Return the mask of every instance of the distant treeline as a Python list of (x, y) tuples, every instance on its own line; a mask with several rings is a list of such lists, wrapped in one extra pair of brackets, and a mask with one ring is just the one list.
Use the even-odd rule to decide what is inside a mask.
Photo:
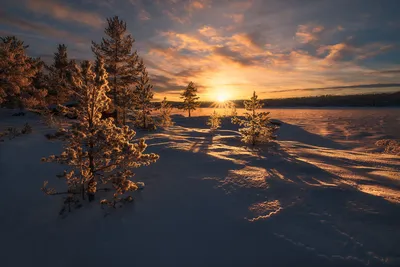
[[(340, 107), (377, 107), (396, 106), (400, 106), (400, 91), (393, 93), (365, 94), (349, 95), (327, 95), (307, 97), (302, 97), (278, 99), (263, 99), (264, 107), (327, 107), (331, 106)], [(233, 100), (237, 108), (243, 108), (243, 100)], [(213, 102), (202, 102), (200, 107), (210, 107)], [(176, 102), (171, 102), (174, 107), (178, 107), (182, 103)]]

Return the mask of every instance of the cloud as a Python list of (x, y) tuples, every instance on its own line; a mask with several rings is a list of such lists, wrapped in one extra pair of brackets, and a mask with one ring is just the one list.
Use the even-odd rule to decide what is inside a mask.
[(210, 26), (206, 25), (204, 26), (199, 29), (198, 28), (198, 32), (204, 36), (212, 38), (212, 37), (216, 37), (217, 35), (218, 34), (216, 29)]
[(179, 73), (175, 73), (175, 77), (176, 76), (179, 78), (193, 78), (200, 74), (204, 72), (205, 71), (201, 68), (189, 68), (178, 72)]
[(46, 15), (55, 19), (64, 21), (68, 22), (73, 21), (78, 23), (87, 25), (94, 28), (99, 28), (103, 27), (103, 20), (98, 14), (91, 12), (75, 9), (66, 5), (56, 2), (53, 0), (26, 0), (28, 9), (36, 13)]
[(325, 59), (329, 61), (337, 61), (343, 59), (346, 55), (350, 55), (353, 51), (352, 47), (348, 45), (345, 43), (337, 43), (339, 44), (332, 45), (322, 46), (317, 50), (317, 54), (321, 55), (325, 53), (327, 53)]
[(400, 69), (394, 69), (392, 70), (386, 70), (374, 72), (372, 73), (385, 74), (400, 74)]
[(36, 33), (41, 35), (42, 37), (45, 36), (49, 37), (53, 39), (66, 41), (66, 39), (71, 42), (75, 42), (79, 43), (88, 42), (89, 40), (83, 37), (74, 34), (70, 32), (58, 29), (52, 27), (47, 24), (31, 21), (30, 21), (3, 13), (0, 12), (0, 22), (27, 32), (30, 37), (38, 37), (36, 36), (32, 36), (31, 33)]
[(231, 19), (236, 23), (242, 23), (244, 20), (244, 14), (238, 13), (236, 14), (224, 14), (224, 16)]
[(323, 32), (325, 28), (323, 27), (325, 26), (319, 25), (308, 24), (306, 25), (299, 25), (297, 29), (296, 35), (296, 39), (301, 43), (305, 44), (309, 43), (313, 43), (319, 40), (320, 36)]
[[(369, 84), (384, 84), (396, 82), (392, 76), (385, 75), (377, 76), (369, 75), (371, 70), (358, 64), (363, 59), (390, 50), (392, 46), (382, 43), (371, 43), (357, 47), (348, 39), (336, 44), (328, 45), (310, 46), (315, 50), (307, 51), (301, 47), (283, 48), (266, 42), (269, 32), (264, 27), (258, 26), (249, 29), (243, 28), (233, 31), (228, 31), (223, 27), (217, 27), (214, 23), (196, 28), (180, 32), (172, 30), (160, 32), (156, 39), (158, 43), (150, 46), (147, 55), (157, 66), (154, 74), (163, 75), (169, 78), (168, 84), (164, 86), (165, 90), (173, 91), (192, 79), (197, 82), (202, 84), (205, 98), (212, 99), (214, 91), (218, 88), (225, 88), (236, 98), (243, 97), (246, 91), (256, 87), (265, 92), (274, 88), (279, 90), (271, 91), (269, 97), (278, 97), (294, 91), (296, 96), (314, 91), (337, 90), (344, 92), (348, 92), (359, 89), (354, 87), (343, 88), (342, 84), (357, 82), (362, 85)], [(329, 32), (331, 30), (320, 27), (312, 27), (311, 33)], [(364, 86), (359, 90), (366, 90), (393, 87), (379, 86), (371, 87)], [(299, 86), (308, 90), (291, 89)], [(312, 87), (318, 84), (318, 88)]]
[(209, 3), (211, 1), (206, 1), (202, 0), (204, 1), (188, 1), (190, 2), (186, 5), (186, 9), (189, 11), (192, 11), (198, 9), (202, 9), (206, 7)]
[(265, 43), (263, 43), (261, 34), (259, 32), (255, 31), (251, 33), (237, 33), (232, 36), (232, 40), (237, 44), (242, 46), (247, 49), (249, 49), (253, 52), (257, 52), (260, 53), (266, 50)]
[(297, 91), (311, 91), (332, 90), (337, 90), (358, 89), (365, 89), (386, 88), (400, 88), (400, 83), (394, 83), (384, 84), (378, 83), (376, 84), (362, 84), (346, 86), (336, 86), (328, 87), (310, 88), (290, 89), (289, 89), (270, 91), (270, 93), (294, 92)]
[(260, 61), (255, 58), (251, 57), (247, 57), (239, 52), (231, 50), (229, 47), (225, 46), (220, 46), (222, 47), (217, 47), (213, 49), (214, 54), (230, 61), (234, 63), (238, 63), (242, 66), (255, 66), (261, 63), (260, 62)]
[(209, 51), (212, 49), (212, 45), (209, 44), (198, 38), (194, 35), (182, 33), (178, 33), (173, 31), (168, 31), (166, 32), (162, 32), (161, 35), (167, 38), (167, 39), (169, 43), (173, 48), (177, 50), (181, 50), (185, 49), (192, 52), (204, 52)]
[(238, 0), (234, 0), (229, 2), (231, 4), (229, 4), (232, 9), (236, 9), (242, 11), (244, 11), (252, 7), (253, 5), (254, 0), (242, 0), (236, 1)]
[(353, 45), (348, 41), (346, 42), (339, 43), (332, 45), (320, 46), (317, 50), (317, 55), (325, 55), (325, 60), (329, 62), (344, 60), (362, 60), (373, 57), (380, 54), (384, 53), (395, 48), (396, 46), (392, 44), (376, 43), (369, 43), (358, 47)]
[(180, 24), (186, 24), (190, 23), (193, 15), (197, 11), (212, 7), (211, 6), (211, 0), (188, 0), (190, 1), (184, 0), (166, 0), (162, 1), (157, 1), (158, 6), (162, 8), (162, 13), (168, 16), (171, 20)]
[(139, 13), (139, 19), (143, 21), (146, 21), (151, 19), (151, 18), (150, 14), (146, 11), (147, 10), (141, 9)]
[(188, 16), (182, 16), (182, 14), (176, 15), (174, 14), (176, 13), (180, 13), (175, 10), (177, 9), (172, 9), (170, 10), (163, 10), (163, 14), (167, 15), (171, 20), (177, 22), (181, 24), (184, 24), (190, 22), (190, 17)]

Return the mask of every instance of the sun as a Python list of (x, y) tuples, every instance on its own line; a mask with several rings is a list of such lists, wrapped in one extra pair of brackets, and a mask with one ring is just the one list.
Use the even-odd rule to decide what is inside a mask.
[(217, 101), (221, 103), (222, 103), (228, 100), (228, 98), (227, 94), (223, 92), (219, 92), (217, 95)]

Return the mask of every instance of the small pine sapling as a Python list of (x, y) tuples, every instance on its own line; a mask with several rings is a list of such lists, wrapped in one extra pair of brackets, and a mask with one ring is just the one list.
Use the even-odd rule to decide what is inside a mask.
[(160, 104), (160, 110), (159, 108), (160, 114), (160, 119), (159, 126), (165, 128), (173, 125), (173, 123), (171, 117), (172, 108), (171, 104), (169, 104), (166, 97), (165, 96), (163, 100)]
[(213, 131), (217, 130), (221, 125), (221, 119), (219, 114), (214, 110), (214, 111), (210, 117), (209, 118), (207, 124), (208, 125), (210, 126), (210, 130)]
[(259, 143), (266, 143), (270, 142), (276, 138), (274, 134), (278, 128), (278, 127), (270, 123), (269, 112), (257, 112), (258, 109), (262, 108), (263, 104), (258, 99), (258, 97), (255, 92), (249, 101), (244, 101), (245, 108), (247, 112), (244, 113), (244, 119), (240, 119), (237, 117), (232, 118), (232, 123), (237, 124), (244, 127), (238, 129), (242, 137), (242, 141), (245, 143), (252, 144), (253, 146)]

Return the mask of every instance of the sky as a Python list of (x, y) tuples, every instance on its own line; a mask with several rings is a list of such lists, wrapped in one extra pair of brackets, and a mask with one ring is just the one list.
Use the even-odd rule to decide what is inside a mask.
[(69, 56), (78, 60), (93, 59), (91, 40), (99, 43), (104, 35), (106, 19), (116, 15), (126, 21), (129, 33), (135, 38), (134, 48), (144, 60), (154, 87), (156, 100), (165, 97), (171, 100), (178, 100), (181, 92), (191, 80), (197, 85), (202, 100), (214, 100), (218, 98), (240, 99), (249, 98), (255, 90), (260, 98), (278, 98), (326, 95), (358, 94), (400, 91), (400, 0), (200, 0), (12, 0), (0, 0), (0, 35), (15, 35), (29, 45), (28, 52), (31, 56), (39, 56), (47, 62), (51, 62), (57, 44), (63, 43), (68, 46)]

